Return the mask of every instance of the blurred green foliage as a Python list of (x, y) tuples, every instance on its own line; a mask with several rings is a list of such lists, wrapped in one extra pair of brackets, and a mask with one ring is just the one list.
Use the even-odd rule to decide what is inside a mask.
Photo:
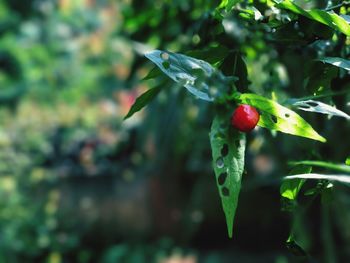
[[(146, 81), (141, 81), (153, 67), (142, 55), (145, 50), (160, 49), (184, 53), (211, 63), (228, 76), (238, 76), (237, 89), (242, 92), (253, 92), (285, 103), (291, 98), (314, 97), (349, 113), (349, 75), (347, 70), (317, 61), (321, 57), (349, 58), (349, 37), (309, 18), (273, 6), (273, 1), (222, 1), (222, 5), (238, 2), (226, 12), (217, 8), (221, 1), (199, 0), (184, 1), (70, 0), (5, 0), (0, 3), (0, 262), (45, 262), (52, 263), (75, 262), (79, 263), (96, 262), (232, 262), (233, 257), (238, 262), (301, 262), (283, 246), (293, 229), (293, 242), (288, 243), (291, 252), (305, 249), (314, 261), (345, 262), (350, 254), (350, 214), (349, 189), (337, 184), (330, 188), (328, 182), (305, 182), (294, 204), (282, 199), (282, 210), (295, 212), (280, 212), (279, 179), (289, 171), (288, 160), (313, 160), (343, 163), (350, 154), (349, 122), (344, 119), (305, 113), (304, 117), (329, 141), (324, 145), (305, 139), (295, 138), (260, 129), (248, 135), (246, 170), (235, 227), (235, 240), (228, 241), (212, 170), (208, 134), (213, 115), (212, 109), (204, 103), (194, 100), (164, 76)], [(137, 97), (150, 88), (159, 86), (163, 89), (149, 107), (122, 123), (124, 117)], [(294, 1), (304, 8), (331, 9), (348, 19), (349, 5), (340, 1)], [(318, 193), (308, 205), (309, 192)], [(314, 171), (328, 171), (327, 167), (314, 167)]]

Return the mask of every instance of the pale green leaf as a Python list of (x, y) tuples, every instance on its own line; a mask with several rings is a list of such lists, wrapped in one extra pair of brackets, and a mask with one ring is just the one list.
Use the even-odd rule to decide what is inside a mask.
[(342, 117), (347, 119), (350, 120), (350, 116), (344, 112), (337, 109), (336, 108), (322, 102), (313, 100), (306, 100), (304, 101), (298, 101), (292, 104), (294, 106), (301, 110), (306, 111), (320, 113), (329, 115)]
[(285, 107), (274, 101), (258, 95), (246, 93), (239, 96), (239, 101), (243, 104), (247, 104), (251, 105), (260, 110), (261, 115), (259, 120), (258, 125), (265, 128), (303, 137), (324, 142), (326, 142), (326, 139), (317, 133), (308, 122), (307, 122), (299, 115), (293, 111)]
[(220, 89), (227, 88), (226, 85), (228, 80), (224, 75), (208, 63), (202, 60), (197, 59), (181, 54), (174, 53), (166, 51), (154, 50), (144, 55), (155, 64), (164, 73), (173, 80), (186, 88), (187, 90), (198, 98), (207, 101), (213, 101), (220, 93)]

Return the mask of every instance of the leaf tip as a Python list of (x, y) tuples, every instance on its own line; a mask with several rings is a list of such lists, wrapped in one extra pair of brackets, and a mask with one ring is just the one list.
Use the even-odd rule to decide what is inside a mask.
[(318, 140), (323, 143), (326, 143), (327, 141), (327, 139), (321, 136), (319, 136)]
[(228, 236), (231, 240), (233, 236), (233, 225), (227, 225)]

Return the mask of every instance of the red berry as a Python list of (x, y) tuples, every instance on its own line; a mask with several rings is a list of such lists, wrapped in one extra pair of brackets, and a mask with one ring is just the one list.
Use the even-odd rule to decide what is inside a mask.
[(231, 120), (231, 124), (240, 131), (244, 132), (248, 132), (254, 129), (258, 122), (260, 117), (259, 112), (253, 107), (252, 106), (243, 104), (243, 105), (238, 106), (238, 107), (233, 113)]

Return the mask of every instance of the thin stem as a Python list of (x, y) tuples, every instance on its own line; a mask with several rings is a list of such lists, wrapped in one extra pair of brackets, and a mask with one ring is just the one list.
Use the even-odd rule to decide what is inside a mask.
[(343, 6), (346, 6), (350, 4), (350, 2), (345, 1), (341, 3), (334, 6), (329, 7), (323, 10), (328, 11), (329, 11), (339, 8)]
[(308, 160), (305, 160), (301, 161), (294, 161), (287, 163), (292, 166), (299, 165), (307, 165), (320, 167), (329, 169), (341, 172), (350, 173), (350, 166), (348, 166), (344, 164), (338, 164), (320, 161)]

